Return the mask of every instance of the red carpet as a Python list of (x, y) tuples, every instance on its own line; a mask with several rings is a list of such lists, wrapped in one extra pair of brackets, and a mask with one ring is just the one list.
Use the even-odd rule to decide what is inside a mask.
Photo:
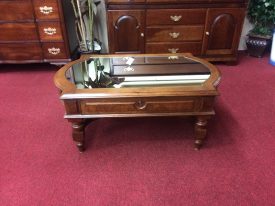
[(248, 57), (242, 57), (237, 67), (218, 65), (223, 75), (219, 89), (221, 94), (216, 101), (216, 117), (210, 121), (208, 138), (203, 149), (198, 152), (193, 150), (193, 126), (191, 120), (177, 117), (173, 118), (102, 119), (87, 127), (87, 152), (82, 154), (78, 152), (71, 138), (71, 128), (69, 123), (63, 119), (64, 110), (53, 82), (53, 76), (57, 67), (44, 65), (29, 66), (9, 65), (0, 65), (0, 84), (1, 94), (0, 133), (1, 137), (0, 152), (0, 206), (46, 206), (79, 205), (100, 206), (133, 205), (152, 206), (171, 205), (226, 206), (247, 205), (268, 206), (274, 205), (275, 199), (275, 99), (275, 68), (268, 64), (268, 58), (259, 59)]

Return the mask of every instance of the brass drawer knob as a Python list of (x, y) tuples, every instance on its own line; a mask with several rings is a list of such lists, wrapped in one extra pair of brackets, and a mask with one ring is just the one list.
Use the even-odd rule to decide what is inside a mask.
[(56, 48), (55, 47), (51, 48), (48, 48), (48, 52), (53, 55), (58, 55), (60, 52), (60, 48)]
[(180, 48), (170, 48), (167, 50), (171, 53), (177, 53), (179, 49)]
[(206, 34), (208, 36), (211, 34), (207, 31)]
[(55, 28), (47, 27), (49, 28), (44, 28), (44, 33), (48, 35), (52, 35), (56, 34), (56, 28)]
[(178, 60), (180, 58), (177, 56), (169, 56), (168, 59), (171, 60)]
[(170, 16), (170, 19), (175, 22), (177, 22), (181, 20), (182, 16), (180, 15), (173, 15), (175, 16)]
[(39, 7), (41, 13), (42, 13), (47, 15), (53, 12), (53, 7), (44, 6), (40, 6), (42, 7)]
[(130, 66), (125, 67), (123, 70), (126, 72), (131, 72), (135, 71), (135, 69), (129, 65)]
[(137, 101), (134, 105), (136, 108), (136, 109), (140, 110), (145, 109), (147, 105), (146, 102), (145, 102), (141, 100)]
[(169, 36), (174, 39), (178, 38), (180, 34), (179, 32), (172, 32), (168, 34), (170, 35)]

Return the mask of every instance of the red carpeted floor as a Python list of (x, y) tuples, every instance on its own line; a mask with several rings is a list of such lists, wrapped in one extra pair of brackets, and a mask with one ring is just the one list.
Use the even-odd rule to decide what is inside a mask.
[(57, 67), (44, 65), (29, 66), (9, 65), (0, 65), (0, 110), (0, 206), (12, 206), (87, 205), (113, 206), (120, 205), (137, 205), (148, 206), (173, 205), (224, 206), (249, 205), (270, 206), (275, 204), (275, 68), (268, 64), (268, 58), (259, 59), (244, 56), (237, 67), (218, 65), (223, 75), (219, 89), (221, 94), (216, 101), (216, 116), (210, 121), (208, 138), (203, 149), (198, 152), (193, 150), (193, 128), (192, 119), (170, 118), (102, 119), (88, 126), (86, 132), (88, 137), (86, 153), (79, 154), (71, 138), (71, 128), (69, 123), (63, 119), (63, 106), (58, 99), (58, 94), (53, 82), (53, 76)]

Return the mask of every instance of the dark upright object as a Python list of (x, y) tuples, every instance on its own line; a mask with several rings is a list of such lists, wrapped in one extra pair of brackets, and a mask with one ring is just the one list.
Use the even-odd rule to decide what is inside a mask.
[(110, 53), (165, 53), (169, 52), (173, 53), (188, 52), (212, 61), (218, 61), (235, 62), (237, 59), (237, 51), (247, 4), (247, 0), (183, 0), (179, 1), (175, 0), (137, 0), (133, 1), (123, 0), (110, 0), (106, 2), (107, 6), (109, 45)]
[(0, 15), (0, 63), (24, 63), (47, 62), (60, 64), (61, 63), (68, 62), (71, 58), (71, 53), (75, 48), (69, 47), (68, 40), (68, 34), (72, 34), (74, 32), (67, 33), (64, 21), (62, 2), (65, 4), (70, 4), (70, 1), (54, 0), (5, 0), (0, 2), (0, 6), (1, 10)]

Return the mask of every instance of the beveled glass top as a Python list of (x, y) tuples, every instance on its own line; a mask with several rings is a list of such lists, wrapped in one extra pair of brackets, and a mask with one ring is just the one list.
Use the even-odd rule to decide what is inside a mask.
[(92, 57), (74, 64), (66, 71), (66, 78), (75, 84), (78, 89), (83, 89), (87, 88), (91, 89), (96, 88), (113, 88), (136, 87), (155, 87), (164, 86), (187, 85), (202, 85), (210, 76), (210, 71), (208, 67), (198, 61), (188, 57), (180, 56), (127, 56), (119, 57), (102, 55), (98, 57)]

